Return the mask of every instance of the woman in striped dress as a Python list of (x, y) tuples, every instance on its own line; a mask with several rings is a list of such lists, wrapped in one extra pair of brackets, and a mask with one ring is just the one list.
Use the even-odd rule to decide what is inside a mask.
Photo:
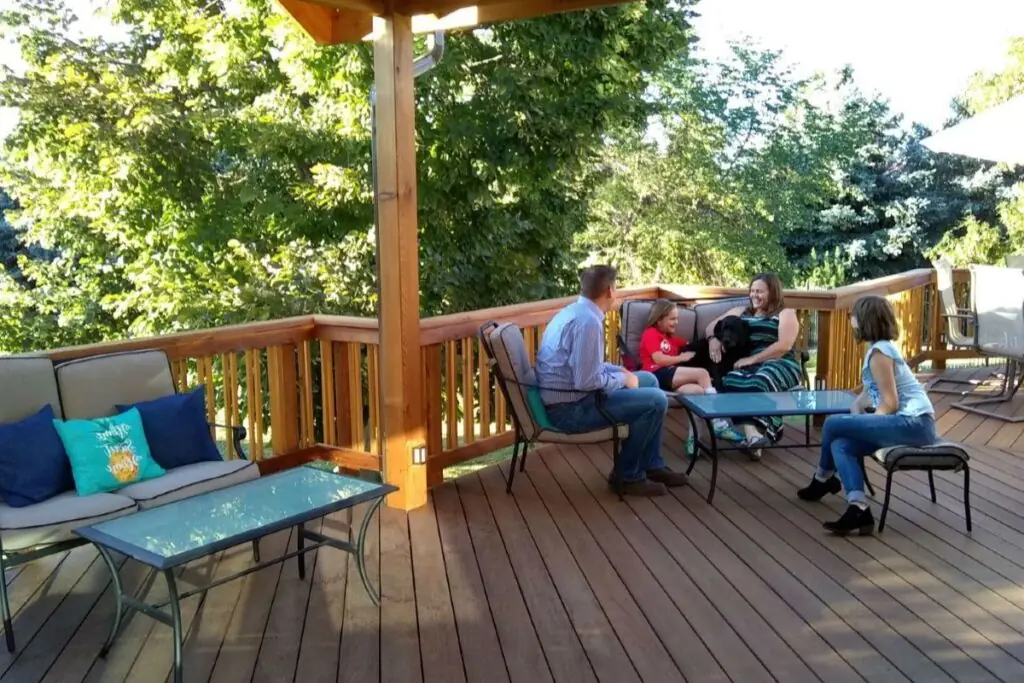
[[(716, 363), (721, 357), (721, 344), (714, 336), (715, 325), (722, 318), (736, 314), (746, 321), (750, 331), (751, 352), (749, 356), (736, 362), (733, 370), (722, 378), (722, 392), (777, 392), (786, 391), (800, 384), (802, 377), (800, 362), (793, 348), (799, 335), (800, 325), (794, 309), (786, 308), (780, 279), (774, 274), (765, 273), (756, 275), (749, 286), (749, 306), (734, 308), (712, 322), (706, 330), (710, 343), (710, 355)], [(777, 417), (736, 419), (742, 426), (746, 439), (740, 444), (752, 459), (760, 460), (762, 448), (781, 439), (783, 426), (782, 419)]]

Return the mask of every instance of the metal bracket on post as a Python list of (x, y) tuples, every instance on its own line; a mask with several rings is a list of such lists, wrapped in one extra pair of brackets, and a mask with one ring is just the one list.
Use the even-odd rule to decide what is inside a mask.
[[(443, 57), (445, 41), (445, 31), (437, 31), (427, 37), (428, 53), (413, 61), (413, 75), (414, 79), (431, 70)], [(376, 84), (370, 87), (371, 127), (371, 148), (372, 178), (374, 205), (374, 223), (375, 229), (379, 234), (378, 195), (379, 190), (378, 181), (376, 109)]]

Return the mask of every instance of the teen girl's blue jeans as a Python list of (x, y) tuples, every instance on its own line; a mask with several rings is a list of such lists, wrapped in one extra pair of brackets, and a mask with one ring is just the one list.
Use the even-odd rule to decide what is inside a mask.
[(915, 416), (863, 414), (832, 415), (826, 419), (823, 430), (819, 463), (815, 477), (823, 482), (836, 473), (845, 489), (848, 502), (866, 504), (861, 458), (868, 456), (877, 449), (901, 445), (912, 446), (922, 446), (934, 444), (939, 441), (932, 414)]

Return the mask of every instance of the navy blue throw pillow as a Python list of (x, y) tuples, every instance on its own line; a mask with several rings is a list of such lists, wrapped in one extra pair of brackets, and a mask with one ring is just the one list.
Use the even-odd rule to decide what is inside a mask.
[(205, 385), (201, 385), (189, 393), (170, 395), (156, 399), (131, 405), (117, 405), (117, 410), (122, 413), (134, 407), (138, 409), (141, 416), (147, 443), (153, 459), (166, 470), (205, 461), (217, 461), (223, 459), (211, 435), (205, 408)]
[(9, 507), (23, 507), (42, 502), (59, 494), (75, 488), (69, 461), (62, 441), (53, 423), (56, 416), (52, 407), (48, 404), (35, 414), (19, 422), (0, 424), (0, 496)]

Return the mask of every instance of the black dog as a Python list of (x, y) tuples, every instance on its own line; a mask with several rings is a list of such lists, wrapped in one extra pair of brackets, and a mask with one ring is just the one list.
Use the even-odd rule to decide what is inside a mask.
[(750, 348), (749, 329), (746, 321), (737, 316), (727, 316), (715, 324), (714, 335), (722, 343), (722, 357), (720, 362), (716, 363), (710, 358), (709, 339), (703, 338), (690, 342), (679, 353), (693, 352), (695, 355), (688, 361), (678, 364), (685, 367), (700, 367), (708, 371), (717, 390), (721, 390), (721, 378), (732, 370), (736, 361), (749, 355)]

